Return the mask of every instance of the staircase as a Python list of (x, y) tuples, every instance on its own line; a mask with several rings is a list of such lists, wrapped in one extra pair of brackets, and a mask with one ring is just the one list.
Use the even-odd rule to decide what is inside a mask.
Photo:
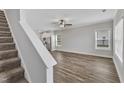
[(21, 61), (19, 57), (18, 56), (18, 52), (15, 46), (15, 43), (13, 42), (13, 38), (10, 31), (9, 27), (7, 23), (7, 21), (5, 17), (4, 13), (1, 9), (0, 11), (0, 83), (28, 83), (27, 81), (24, 77), (24, 70), (21, 66), (21, 62), (20, 64)]

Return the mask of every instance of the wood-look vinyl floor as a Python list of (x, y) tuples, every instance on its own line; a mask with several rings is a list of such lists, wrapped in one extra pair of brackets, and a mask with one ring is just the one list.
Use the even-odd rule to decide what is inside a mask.
[(56, 51), (51, 52), (51, 53), (56, 60), (58, 64), (55, 66), (54, 67), (54, 82), (57, 83), (118, 83), (120, 82), (118, 76), (113, 62), (111, 58), (98, 57), (96, 56), (86, 55), (71, 53)]

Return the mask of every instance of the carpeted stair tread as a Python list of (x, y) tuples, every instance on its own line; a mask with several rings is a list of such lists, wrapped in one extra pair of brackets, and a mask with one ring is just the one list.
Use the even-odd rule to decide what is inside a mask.
[[(5, 28), (9, 29), (8, 26), (4, 26), (5, 24), (4, 25), (0, 24), (0, 28), (4, 28), (7, 29)], [(7, 25), (7, 24), (6, 23), (6, 25)]]
[(4, 22), (8, 22), (7, 21), (5, 17), (0, 17), (0, 21)]
[(6, 50), (10, 50), (15, 48), (15, 43), (0, 43), (0, 51)]
[(19, 56), (18, 55), (18, 51), (15, 49), (11, 50), (0, 51), (0, 60), (8, 59), (11, 58)]
[(5, 32), (6, 34), (6, 32), (10, 33), (10, 31), (8, 30), (0, 30), (0, 33)]
[(0, 26), (7, 27), (8, 27), (8, 24), (2, 23), (0, 23)]
[(0, 37), (11, 37), (11, 33), (9, 31), (8, 33), (3, 31), (0, 31)]
[(0, 37), (0, 43), (12, 43), (13, 42), (13, 38), (11, 37)]
[(21, 62), (20, 58), (16, 57), (14, 58), (13, 58), (2, 60), (0, 62), (0, 72), (9, 70), (15, 68), (19, 67), (20, 65), (20, 60)]
[[(0, 16), (0, 18), (5, 18), (6, 20), (5, 16)], [(0, 14), (1, 14), (1, 13), (0, 12)]]
[(0, 12), (0, 13), (4, 13), (1, 9)]
[(7, 21), (5, 20), (0, 20), (0, 22), (7, 23)]
[[(0, 31), (10, 31), (9, 27), (6, 27), (0, 26)], [(0, 21), (1, 23), (1, 19)]]
[(0, 12), (0, 17), (5, 17), (5, 15), (1, 13)]
[(4, 22), (1, 22), (0, 20), (0, 26), (8, 27), (8, 24)]
[(6, 20), (6, 19), (3, 15), (3, 18), (1, 15), (0, 20)]

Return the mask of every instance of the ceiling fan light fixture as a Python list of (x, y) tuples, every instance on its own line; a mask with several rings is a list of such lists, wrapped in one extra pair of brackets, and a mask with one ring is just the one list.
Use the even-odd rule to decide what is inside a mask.
[(64, 28), (65, 27), (64, 24), (59, 25), (60, 28)]

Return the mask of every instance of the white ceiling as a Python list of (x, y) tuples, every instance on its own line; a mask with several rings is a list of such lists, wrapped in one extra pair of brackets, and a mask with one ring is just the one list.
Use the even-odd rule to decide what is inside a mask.
[(27, 19), (27, 20), (31, 26), (35, 29), (40, 29), (45, 30), (56, 29), (57, 27), (58, 26), (52, 23), (54, 22), (58, 19), (64, 18), (67, 19), (68, 22), (66, 23), (71, 23), (74, 25), (72, 26), (79, 25), (83, 25), (81, 26), (85, 25), (92, 24), (104, 21), (111, 20), (112, 20), (117, 10), (111, 9), (107, 9), (107, 11), (106, 12), (102, 12), (102, 9), (40, 9), (34, 10), (35, 9), (31, 10), (26, 10), (25, 14)]

